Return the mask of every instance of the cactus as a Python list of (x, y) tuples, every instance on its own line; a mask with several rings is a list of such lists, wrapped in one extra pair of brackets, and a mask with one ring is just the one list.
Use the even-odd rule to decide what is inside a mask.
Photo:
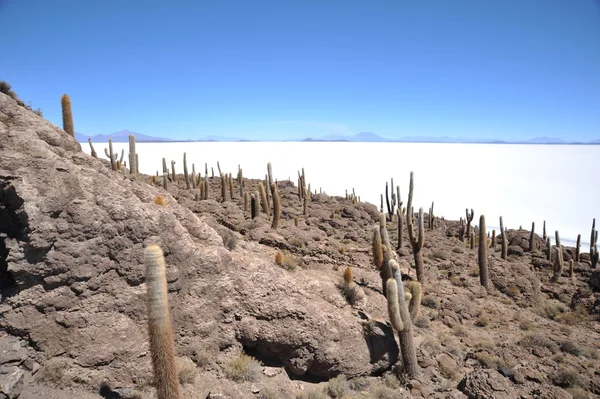
[(241, 198), (244, 197), (244, 189), (243, 172), (241, 168), (238, 171), (237, 179), (238, 181), (240, 196)]
[(171, 163), (171, 169), (172, 181), (176, 183), (177, 181), (176, 177), (175, 164), (176, 162), (172, 160)]
[(529, 246), (528, 251), (531, 252), (533, 251), (534, 247), (534, 236), (535, 226), (535, 222), (532, 222), (532, 225), (530, 235)]
[(91, 152), (91, 156), (97, 159), (98, 157), (96, 152), (91, 141), (91, 138), (88, 138), (88, 142), (90, 147)]
[(590, 254), (592, 253), (592, 249), (595, 244), (595, 243), (597, 240), (597, 234), (595, 228), (595, 218), (593, 218), (592, 226), (591, 230), (590, 245)]
[(472, 208), (470, 214), (468, 209), (465, 209), (467, 226), (466, 228), (465, 235), (466, 238), (470, 238), (469, 237), (471, 233), (471, 223), (473, 219), (474, 215), (474, 212)]
[(198, 180), (196, 176), (195, 165), (196, 164), (192, 163), (192, 169), (191, 178), (192, 188), (195, 189), (197, 188), (197, 180)]
[(388, 267), (393, 271), (393, 278), (389, 278), (385, 283), (387, 293), (388, 311), (392, 325), (398, 333), (403, 365), (403, 370), (409, 377), (413, 378), (419, 375), (420, 371), (417, 361), (416, 352), (413, 340), (411, 316), (405, 299), (404, 288), (402, 284), (401, 274), (396, 260), (390, 260)]
[(168, 178), (168, 171), (167, 167), (166, 160), (165, 158), (162, 158), (163, 176), (163, 187), (166, 191), (167, 190), (168, 182), (167, 184)]
[(413, 217), (412, 202), (414, 187), (414, 174), (411, 170), (410, 175), (409, 190), (407, 206), (407, 228), (409, 237), (413, 252), (415, 263), (415, 267), (418, 281), (423, 285), (425, 282), (422, 249), (424, 241), (424, 231), (423, 208), (420, 208), (417, 221), (418, 225), (417, 224), (418, 236), (415, 232), (413, 224)]
[(472, 228), (469, 235), (470, 249), (474, 249), (474, 241), (475, 233), (473, 229)]
[(221, 194), (222, 201), (225, 202), (227, 199), (226, 176), (226, 175), (222, 173), (220, 176)]
[(219, 161), (217, 161), (217, 166), (219, 175), (222, 175), (222, 172), (220, 166)]
[(544, 219), (543, 224), (543, 238), (545, 241), (547, 237), (546, 228), (546, 222)]
[(304, 188), (303, 191), (303, 212), (304, 216), (308, 217), (308, 196), (306, 190), (306, 188)]
[(207, 200), (208, 200), (209, 188), (209, 179), (207, 174), (205, 174), (204, 179), (205, 184), (204, 185), (204, 199)]
[(375, 266), (377, 270), (381, 270), (382, 265), (383, 261), (383, 253), (381, 237), (380, 230), (376, 225), (373, 229), (372, 250), (373, 257)]
[(270, 209), (269, 204), (267, 200), (265, 188), (262, 182), (260, 182), (259, 185), (260, 198), (263, 211), (267, 216), (269, 219), (270, 217)]
[(247, 212), (248, 210), (248, 206), (249, 200), (248, 193), (246, 192), (243, 193), (244, 205), (244, 212)]
[(233, 182), (232, 175), (230, 172), (228, 175), (228, 179), (230, 194), (230, 198), (233, 199), (234, 187)]
[(486, 227), (485, 216), (481, 214), (479, 224), (479, 232), (478, 255), (478, 261), (480, 282), (483, 287), (488, 288), (488, 261), (487, 256)]
[(184, 176), (186, 187), (186, 189), (190, 190), (190, 184), (188, 171), (187, 164), (187, 159), (186, 152), (184, 152), (183, 157), (183, 162)]
[(116, 164), (116, 160), (117, 154), (114, 154), (113, 151), (112, 139), (110, 137), (109, 140), (109, 147), (108, 152), (105, 147), (105, 152), (106, 156), (110, 159), (111, 169), (113, 170), (117, 170)]
[[(422, 288), (421, 284), (417, 281), (413, 281), (415, 280), (409, 282), (406, 288), (409, 290), (410, 296), (409, 309), (410, 317), (412, 321), (416, 320), (420, 314), (420, 308), (422, 297)], [(407, 295), (404, 296), (407, 298)]]
[(251, 196), (251, 219), (254, 219), (256, 216), (257, 218), (258, 213), (257, 208), (258, 210), (257, 199), (254, 193)]
[(578, 263), (580, 261), (580, 257), (581, 241), (581, 234), (578, 234), (576, 244), (576, 250), (575, 259)]
[(400, 208), (397, 209), (398, 221), (398, 232), (397, 237), (398, 235), (397, 249), (399, 249), (402, 247), (403, 239), (403, 216), (402, 212)]
[(165, 262), (162, 251), (158, 245), (152, 244), (145, 249), (144, 258), (146, 269), (147, 299), (148, 324), (150, 347), (154, 376), (154, 384), (158, 399), (180, 399), (179, 389), (178, 372), (175, 356), (175, 348), (168, 304)]
[(550, 281), (554, 283), (557, 283), (563, 271), (564, 265), (562, 254), (562, 249), (560, 245), (557, 245), (556, 248), (557, 253), (554, 264), (554, 273)]
[(506, 233), (506, 231), (504, 228), (503, 219), (501, 215), (499, 219), (500, 223), (500, 228), (502, 235), (502, 240), (501, 242), (502, 246), (501, 259), (506, 260), (508, 255), (507, 253), (508, 249)]
[[(392, 199), (392, 203), (390, 203), (389, 190), (388, 184), (386, 181), (385, 193), (386, 205), (388, 213), (389, 218), (389, 222), (393, 220), (394, 207), (393, 202), (393, 197)], [(393, 187), (393, 178), (392, 180), (392, 189)]]
[(433, 201), (430, 210), (429, 208), (429, 212), (428, 217), (429, 215), (428, 225), (431, 231), (432, 230), (434, 229), (434, 224), (435, 218), (433, 213), (434, 211), (434, 203)]
[(131, 175), (135, 176), (137, 173), (138, 168), (137, 165), (137, 160), (138, 160), (136, 151), (135, 142), (135, 136), (133, 135), (129, 135), (129, 170)]
[(551, 242), (550, 237), (547, 236), (546, 239), (546, 260), (550, 261), (551, 259)]
[(465, 231), (466, 229), (466, 225), (463, 218), (461, 217), (459, 220), (460, 225), (459, 230), (459, 240), (462, 242), (464, 242)]
[(496, 232), (494, 228), (492, 231), (490, 246), (493, 250), (495, 250), (496, 240)]
[(273, 219), (271, 227), (274, 229), (277, 229), (280, 218), (281, 211), (280, 204), (280, 199), (279, 194), (276, 183), (272, 183), (271, 186), (272, 195), (273, 199)]
[(569, 261), (569, 277), (572, 279), (574, 276), (574, 261), (575, 260), (571, 259)]
[(63, 130), (70, 135), (74, 137), (75, 133), (73, 120), (71, 102), (70, 97), (65, 93), (61, 98), (62, 115), (63, 121)]

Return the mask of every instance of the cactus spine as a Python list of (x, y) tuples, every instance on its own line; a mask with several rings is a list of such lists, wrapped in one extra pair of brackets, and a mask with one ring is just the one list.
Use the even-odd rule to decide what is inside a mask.
[(61, 98), (62, 115), (63, 121), (63, 130), (70, 135), (74, 137), (75, 135), (71, 103), (70, 97), (65, 93)]
[(535, 222), (532, 222), (532, 226), (530, 234), (529, 246), (528, 250), (530, 251), (528, 252), (532, 252), (534, 248), (534, 236), (535, 226)]
[(393, 273), (393, 278), (389, 278), (385, 283), (387, 294), (388, 309), (390, 314), (390, 319), (394, 320), (392, 325), (398, 333), (400, 344), (404, 372), (413, 378), (419, 375), (420, 371), (417, 361), (416, 352), (413, 340), (412, 329), (412, 324), (409, 309), (406, 303), (404, 289), (402, 283), (401, 274), (396, 260), (390, 260), (387, 267), (391, 269)]
[(479, 273), (480, 281), (481, 285), (487, 289), (489, 284), (488, 277), (488, 267), (486, 233), (486, 227), (485, 216), (481, 214), (479, 224), (479, 232), (478, 253), (478, 257)]
[(150, 346), (157, 399), (180, 399), (177, 364), (175, 358), (175, 348), (168, 304), (165, 263), (162, 251), (158, 245), (152, 244), (145, 249), (144, 258), (146, 269), (147, 299), (148, 323)]
[(280, 204), (280, 199), (279, 194), (276, 183), (272, 183), (271, 186), (272, 195), (273, 199), (273, 219), (271, 227), (274, 229), (277, 229), (280, 218), (281, 211)]
[(500, 228), (502, 235), (502, 242), (501, 240), (502, 247), (501, 258), (504, 260), (508, 259), (507, 258), (508, 245), (507, 244), (506, 230), (504, 228), (503, 219), (501, 215), (499, 219), (500, 223)]

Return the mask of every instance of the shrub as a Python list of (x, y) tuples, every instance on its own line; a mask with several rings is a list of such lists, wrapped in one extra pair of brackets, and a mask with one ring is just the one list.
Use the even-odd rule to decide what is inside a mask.
[(347, 383), (346, 379), (344, 375), (339, 375), (331, 379), (328, 383), (326, 389), (326, 393), (332, 398), (336, 399), (343, 398), (347, 390)]
[(231, 359), (224, 365), (223, 370), (226, 376), (233, 381), (249, 381), (254, 382), (258, 380), (261, 374), (262, 370), (260, 363), (253, 358), (243, 353)]
[(187, 384), (185, 383), (193, 384), (197, 373), (196, 366), (193, 361), (188, 358), (183, 357), (179, 357), (177, 360), (179, 378), (180, 384)]
[(13, 91), (11, 85), (7, 82), (2, 80), (1, 82), (0, 80), (0, 92), (6, 94), (12, 98), (16, 100), (18, 98), (17, 94)]
[(573, 355), (576, 356), (580, 356), (582, 352), (581, 351), (573, 342), (569, 341), (562, 341), (560, 344), (560, 348), (562, 352), (568, 353)]
[(435, 297), (431, 295), (426, 295), (422, 297), (421, 304), (428, 307), (435, 309), (439, 307), (439, 300)]
[(161, 206), (165, 206), (167, 203), (167, 201), (165, 197), (158, 195), (159, 196), (155, 196), (153, 200), (154, 203)]

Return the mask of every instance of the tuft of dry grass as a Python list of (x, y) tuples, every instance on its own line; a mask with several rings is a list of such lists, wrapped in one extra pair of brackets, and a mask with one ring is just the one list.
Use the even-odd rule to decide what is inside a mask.
[(275, 263), (286, 270), (290, 271), (294, 271), (298, 269), (299, 265), (297, 260), (293, 257), (291, 255), (285, 254), (281, 252), (277, 252), (275, 258)]
[(177, 360), (178, 368), (179, 380), (181, 384), (193, 384), (197, 373), (197, 369), (195, 363), (190, 359), (186, 357), (178, 357)]
[(154, 203), (161, 206), (166, 206), (167, 202), (166, 198), (162, 196), (159, 195), (154, 197), (153, 202)]
[(249, 381), (254, 382), (258, 380), (262, 371), (262, 365), (252, 357), (242, 353), (226, 362), (223, 368), (225, 375), (230, 379), (234, 381)]

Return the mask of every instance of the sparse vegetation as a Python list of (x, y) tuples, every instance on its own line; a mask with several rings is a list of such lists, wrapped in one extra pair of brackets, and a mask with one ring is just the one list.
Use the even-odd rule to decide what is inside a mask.
[(253, 382), (258, 380), (262, 372), (262, 367), (259, 362), (250, 356), (242, 353), (227, 361), (223, 367), (223, 370), (227, 378), (234, 381), (248, 381)]

